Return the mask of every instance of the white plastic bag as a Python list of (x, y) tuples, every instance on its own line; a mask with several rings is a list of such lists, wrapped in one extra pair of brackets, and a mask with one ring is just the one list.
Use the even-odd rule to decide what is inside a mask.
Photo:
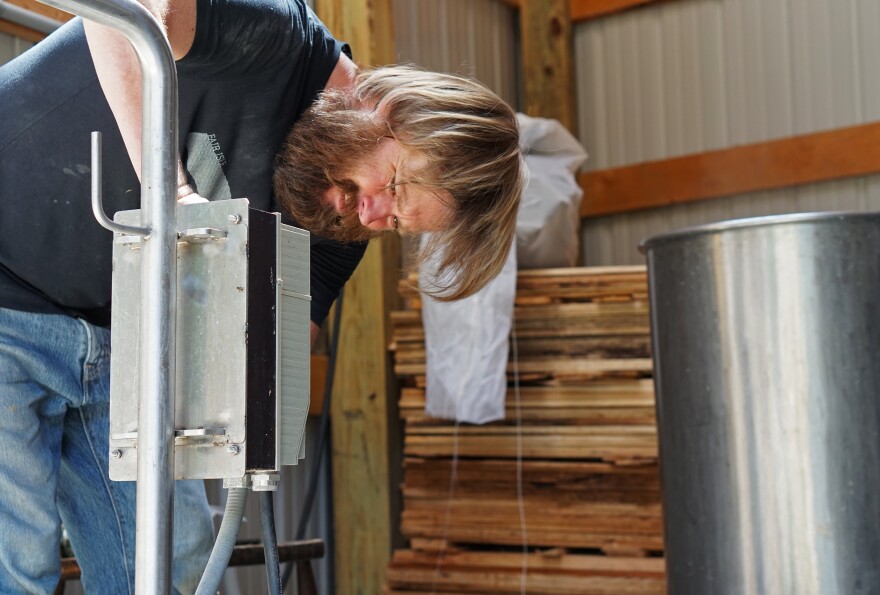
[(580, 206), (583, 193), (574, 176), (589, 156), (574, 137), (556, 120), (531, 117), (517, 113), (521, 136), (521, 143), (528, 172), (528, 181), (523, 193), (517, 223), (517, 251), (518, 265), (520, 269), (575, 266), (577, 262), (580, 230)]
[[(424, 326), (427, 364), (426, 377), (426, 414), (435, 417), (479, 424), (504, 418), (507, 385), (506, 372), (509, 349), (508, 341), (510, 333), (516, 282), (516, 251), (511, 249), (508, 259), (500, 274), (476, 294), (455, 302), (440, 302), (423, 293), (422, 312)], [(430, 279), (436, 269), (436, 259), (423, 264), (420, 279)]]

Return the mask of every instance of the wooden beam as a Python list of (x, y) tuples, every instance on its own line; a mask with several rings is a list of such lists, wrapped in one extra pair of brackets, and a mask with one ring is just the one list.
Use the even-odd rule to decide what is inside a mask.
[[(570, 0), (570, 10), (572, 23), (576, 23), (606, 16), (626, 10), (662, 0)], [(524, 0), (501, 0), (506, 4), (519, 9)]]
[(332, 429), (336, 586), (339, 593), (381, 593), (399, 521), (402, 440), (399, 435), (396, 406), (397, 388), (387, 347), (390, 341), (388, 314), (396, 305), (394, 289), (399, 276), (400, 250), (396, 237), (372, 241), (364, 258), (346, 289), (340, 343), (331, 409)]
[(36, 0), (5, 0), (8, 2), (19, 7), (52, 19), (63, 23), (73, 18), (73, 14), (51, 7)]
[[(73, 18), (73, 15), (46, 5), (36, 0), (5, 0), (10, 4), (15, 5), (30, 11), (63, 23)], [(47, 37), (44, 33), (25, 27), (4, 19), (0, 19), (0, 33), (4, 33), (31, 42), (36, 43)]]
[[(400, 245), (397, 236), (372, 241), (363, 260), (346, 287), (331, 413), (332, 422), (335, 567), (336, 593), (381, 593), (392, 550), (399, 538), (400, 485), (402, 478), (400, 423), (397, 412), (398, 387), (394, 378), (388, 346), (390, 342), (390, 311), (396, 309), (398, 300), (396, 289), (400, 274)], [(363, 65), (382, 65), (395, 61), (391, 0), (319, 0), (316, 7), (319, 15), (337, 37), (350, 43), (356, 61)]]
[(651, 3), (657, 2), (661, 0), (570, 0), (571, 8), (572, 22), (580, 22), (605, 16)]
[(880, 122), (867, 124), (657, 161), (585, 173), (578, 177), (585, 194), (581, 212), (583, 217), (593, 217), (792, 186), (880, 172)]
[(0, 19), (0, 33), (4, 33), (30, 42), (36, 43), (45, 38), (45, 34), (2, 19)]
[(316, 9), (320, 17), (337, 38), (349, 42), (355, 59), (359, 64), (373, 66), (394, 63), (394, 45), (391, 0), (316, 0)]
[(574, 74), (572, 52), (572, 27), (569, 0), (521, 0), (520, 21), (521, 25), (523, 76), (525, 87), (525, 110), (528, 115), (557, 119), (570, 130), (574, 130), (575, 123)]

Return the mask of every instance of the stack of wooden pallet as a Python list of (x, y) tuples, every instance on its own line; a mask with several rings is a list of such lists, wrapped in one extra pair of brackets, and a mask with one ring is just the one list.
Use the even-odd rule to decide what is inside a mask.
[(425, 351), (418, 293), (403, 285), (408, 310), (392, 313), (395, 370), (403, 383), (399, 410), (405, 422), (402, 530), (412, 549), (395, 552), (387, 573), (387, 594), (431, 592), (442, 593), (654, 594), (664, 592), (662, 531), (647, 296), (646, 272), (643, 266), (520, 271), (518, 278), (514, 323), (518, 359), (508, 365), (507, 419), (482, 426), (460, 425), (424, 416)]

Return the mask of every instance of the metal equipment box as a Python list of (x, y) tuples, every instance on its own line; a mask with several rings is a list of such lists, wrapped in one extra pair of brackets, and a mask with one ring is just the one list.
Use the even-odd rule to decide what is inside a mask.
[[(270, 477), (284, 465), (296, 464), (304, 455), (304, 432), (309, 403), (310, 375), (310, 242), (308, 232), (281, 224), (280, 215), (251, 209), (245, 198), (178, 206), (177, 298), (176, 325), (175, 479), (221, 478), (250, 484), (249, 477)], [(141, 237), (116, 234), (113, 250), (111, 398), (110, 409), (110, 477), (115, 480), (137, 479), (138, 399), (151, 397), (138, 394), (141, 259)], [(140, 220), (140, 210), (116, 213), (116, 222), (136, 225)]]

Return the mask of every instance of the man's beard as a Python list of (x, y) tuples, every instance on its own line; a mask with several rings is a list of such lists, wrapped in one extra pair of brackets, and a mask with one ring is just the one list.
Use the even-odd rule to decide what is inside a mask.
[[(360, 223), (357, 207), (357, 185), (346, 177), (353, 167), (375, 151), (381, 138), (388, 135), (388, 126), (372, 113), (358, 109), (349, 95), (335, 91), (324, 91), (293, 127), (276, 161), (274, 180), (275, 195), (281, 207), (302, 227), (320, 236), (342, 242), (361, 242), (381, 234), (365, 227)], [(337, 212), (334, 204), (324, 199), (324, 194), (332, 185), (340, 189), (348, 196), (342, 213)]]

